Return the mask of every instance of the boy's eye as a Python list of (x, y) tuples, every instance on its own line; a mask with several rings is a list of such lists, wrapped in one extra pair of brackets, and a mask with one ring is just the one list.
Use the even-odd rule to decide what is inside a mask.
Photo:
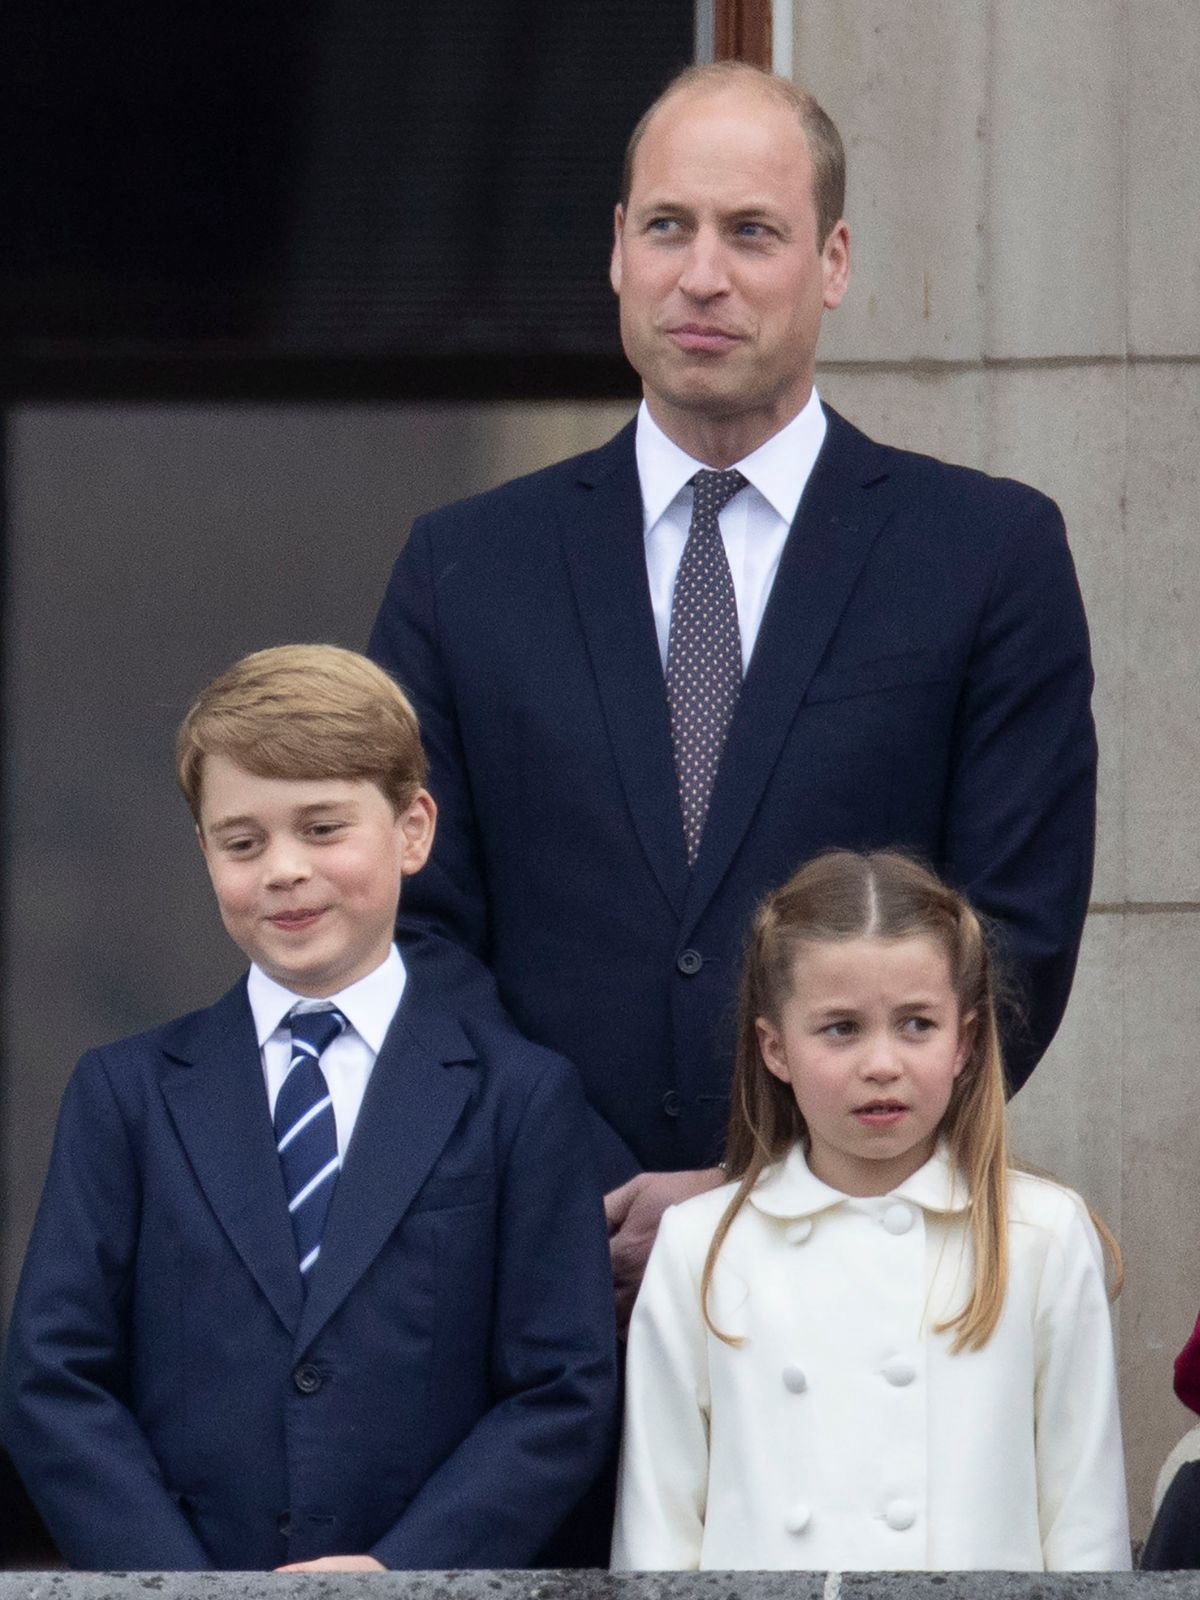
[(307, 830), (310, 836), (320, 839), (336, 836), (344, 830), (345, 824), (339, 821), (327, 821), (311, 824)]
[(253, 837), (231, 837), (225, 840), (222, 847), (227, 854), (238, 856), (246, 855), (252, 852), (257, 842)]

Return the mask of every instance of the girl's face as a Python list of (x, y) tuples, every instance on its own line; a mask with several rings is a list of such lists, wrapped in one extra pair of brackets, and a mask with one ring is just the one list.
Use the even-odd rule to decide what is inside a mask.
[(970, 1054), (975, 1016), (961, 1014), (944, 949), (931, 938), (912, 936), (890, 941), (872, 937), (803, 945), (793, 968), (792, 988), (777, 1025), (761, 1017), (756, 1020), (760, 1047), (767, 1069), (791, 1087), (810, 1134), (809, 1165), (817, 1178), (844, 1193), (860, 1196), (884, 1194), (898, 1185), (930, 1159), (954, 1083)]

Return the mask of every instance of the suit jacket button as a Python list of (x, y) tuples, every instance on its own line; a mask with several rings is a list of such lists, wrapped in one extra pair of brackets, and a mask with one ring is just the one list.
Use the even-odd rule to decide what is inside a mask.
[(682, 1107), (682, 1098), (676, 1090), (669, 1090), (663, 1095), (661, 1103), (663, 1111), (668, 1117), (677, 1118), (680, 1114)]
[(291, 1534), (291, 1517), (289, 1511), (284, 1511), (279, 1516), (277, 1520), (277, 1529), (280, 1534), (286, 1537)]
[(321, 1373), (317, 1367), (310, 1363), (304, 1363), (297, 1368), (293, 1375), (293, 1382), (296, 1389), (302, 1394), (309, 1395), (316, 1393), (322, 1386), (324, 1380)]
[(677, 959), (677, 969), (682, 975), (691, 976), (699, 972), (703, 964), (703, 959), (699, 952), (694, 949), (688, 948), (681, 952)]

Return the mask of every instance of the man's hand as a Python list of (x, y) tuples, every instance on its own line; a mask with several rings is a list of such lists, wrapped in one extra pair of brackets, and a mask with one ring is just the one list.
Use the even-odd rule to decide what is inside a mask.
[(356, 1572), (382, 1572), (388, 1570), (378, 1561), (368, 1555), (345, 1555), (341, 1556), (330, 1556), (282, 1566), (274, 1570), (282, 1572), (329, 1572), (333, 1571)]
[(608, 1226), (618, 1329), (624, 1335), (662, 1213), (669, 1206), (716, 1187), (727, 1180), (719, 1167), (704, 1170), (664, 1173), (643, 1172), (607, 1195), (604, 1202)]

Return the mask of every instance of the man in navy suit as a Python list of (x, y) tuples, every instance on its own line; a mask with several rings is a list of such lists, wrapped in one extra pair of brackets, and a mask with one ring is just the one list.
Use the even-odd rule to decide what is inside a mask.
[(363, 657), (327, 646), (290, 646), (247, 657), (203, 692), (180, 730), (179, 771), (227, 930), (252, 961), (249, 976), (213, 1007), (83, 1057), (65, 1093), (52, 1161), (14, 1312), (5, 1371), (4, 1440), (65, 1559), (85, 1568), (361, 1569), (526, 1566), (595, 1476), (610, 1447), (615, 1397), (615, 1344), (605, 1231), (577, 1078), (567, 1064), (514, 1032), (449, 1008), (420, 964), (403, 960), (392, 939), (401, 879), (423, 865), (436, 817), (412, 709), (386, 675)]
[[(1059, 511), (1035, 490), (874, 443), (821, 403), (812, 385), (821, 315), (840, 304), (850, 271), (842, 143), (810, 96), (751, 67), (727, 64), (685, 72), (650, 109), (631, 139), (610, 267), (625, 348), (645, 391), (637, 419), (604, 448), (420, 519), (398, 560), (368, 648), (411, 693), (422, 720), (444, 818), (430, 869), (406, 904), (407, 923), (466, 945), (494, 969), (504, 1006), (526, 1034), (565, 1053), (582, 1073), (604, 1176), (618, 1301), (627, 1309), (664, 1205), (717, 1181), (732, 1055), (731, 1022), (743, 938), (754, 903), (819, 849), (901, 847), (919, 852), (992, 918), (1021, 1004), (1007, 1026), (1007, 1068), (1015, 1090), (1053, 1037), (1068, 996), (1090, 886), (1094, 833), (1095, 750), (1087, 628)], [(707, 792), (694, 860), (681, 813), (681, 790), (696, 802), (684, 717), (673, 733), (673, 613), (694, 521), (694, 473), (732, 468), (746, 481), (718, 511), (723, 584), (732, 583), (742, 679)]]

